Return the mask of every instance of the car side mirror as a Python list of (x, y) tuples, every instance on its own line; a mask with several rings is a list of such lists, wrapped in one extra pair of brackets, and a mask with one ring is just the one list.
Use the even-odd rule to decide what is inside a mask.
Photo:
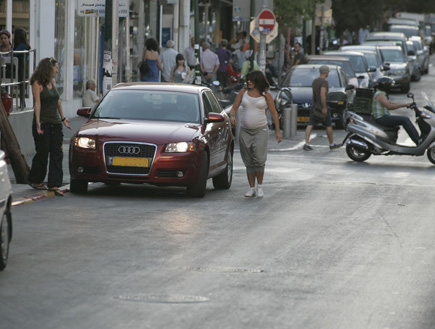
[(84, 117), (90, 118), (90, 114), (92, 109), (91, 107), (84, 107), (86, 108), (81, 108), (77, 110), (77, 115)]
[(368, 68), (368, 72), (376, 72), (376, 67), (374, 66), (372, 66)]
[(385, 63), (383, 66), (383, 70), (386, 71), (390, 70), (391, 68), (389, 63)]
[(345, 87), (345, 91), (353, 90), (355, 87), (356, 86), (350, 84)]
[(218, 113), (209, 113), (207, 117), (206, 122), (209, 123), (221, 122), (225, 121), (225, 119), (223, 115)]

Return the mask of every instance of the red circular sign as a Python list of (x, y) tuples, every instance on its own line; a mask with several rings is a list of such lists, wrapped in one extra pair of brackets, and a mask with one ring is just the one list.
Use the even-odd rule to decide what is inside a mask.
[(263, 9), (258, 16), (258, 23), (260, 30), (260, 32), (265, 33), (270, 33), (273, 29), (275, 26), (276, 21), (274, 13), (271, 10), (267, 9)]

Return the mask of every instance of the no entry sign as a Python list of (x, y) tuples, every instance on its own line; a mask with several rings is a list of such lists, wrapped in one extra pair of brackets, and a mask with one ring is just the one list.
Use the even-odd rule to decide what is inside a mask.
[(259, 31), (262, 33), (266, 34), (270, 33), (273, 29), (275, 25), (276, 21), (274, 13), (271, 10), (267, 9), (263, 9), (258, 16), (258, 21)]

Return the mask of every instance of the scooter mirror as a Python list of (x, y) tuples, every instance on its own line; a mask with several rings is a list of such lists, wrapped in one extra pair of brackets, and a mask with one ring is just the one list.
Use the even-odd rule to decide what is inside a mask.
[(414, 98), (414, 94), (412, 93), (408, 93), (407, 96), (409, 98)]

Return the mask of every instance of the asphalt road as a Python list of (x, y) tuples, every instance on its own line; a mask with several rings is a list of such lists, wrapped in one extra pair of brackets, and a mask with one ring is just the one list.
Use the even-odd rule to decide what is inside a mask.
[[(317, 130), (313, 151), (307, 152), (300, 149), (269, 153), (264, 184), (265, 198), (244, 198), (247, 183), (239, 152), (235, 154), (235, 171), (233, 185), (229, 191), (214, 191), (210, 181), (205, 199), (190, 199), (180, 189), (135, 185), (108, 186), (103, 184), (92, 184), (86, 197), (68, 193), (65, 197), (49, 198), (14, 208), (14, 235), (8, 267), (0, 276), (0, 329), (141, 328), (242, 328), (349, 329), (370, 328), (419, 329), (435, 327), (434, 273), (435, 243), (434, 205), (435, 167), (424, 157), (373, 157), (364, 163), (356, 163), (347, 158), (344, 148), (329, 151), (323, 130)], [(432, 89), (432, 75), (415, 84), (415, 91)], [(336, 141), (344, 137), (344, 131), (335, 131)], [(393, 95), (399, 100), (405, 95)]]

